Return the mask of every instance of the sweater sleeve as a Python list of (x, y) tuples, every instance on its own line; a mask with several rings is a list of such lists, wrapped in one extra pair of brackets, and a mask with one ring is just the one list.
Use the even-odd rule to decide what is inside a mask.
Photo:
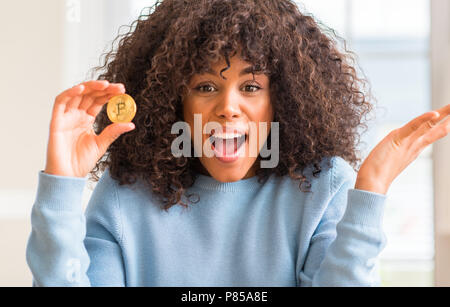
[(39, 175), (37, 195), (31, 212), (31, 223), (32, 229), (27, 244), (26, 259), (33, 276), (33, 286), (124, 286), (124, 271), (121, 250), (117, 238), (121, 236), (117, 232), (120, 228), (115, 217), (118, 212), (114, 211), (116, 204), (115, 191), (111, 191), (111, 186), (101, 178), (92, 194), (85, 215), (82, 209), (82, 194), (87, 179), (49, 175), (40, 170)]
[(354, 189), (355, 179), (355, 173), (345, 161), (339, 158), (336, 163), (337, 167), (333, 169), (331, 181), (331, 192), (330, 201), (324, 214), (311, 240), (309, 251), (302, 271), (299, 276), (301, 286), (380, 286), (376, 265), (378, 256), (386, 244), (386, 238), (382, 228), (382, 221), (386, 199), (386, 195)]

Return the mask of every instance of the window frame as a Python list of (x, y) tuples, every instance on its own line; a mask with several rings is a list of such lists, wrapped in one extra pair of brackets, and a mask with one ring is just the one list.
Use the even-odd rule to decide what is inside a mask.
[[(448, 158), (450, 155), (450, 140), (448, 136), (434, 144), (433, 157), (434, 202), (435, 263), (435, 286), (450, 286), (450, 190), (447, 185), (450, 183), (450, 162)], [(431, 0), (431, 37), (430, 41), (431, 59), (431, 84), (432, 106), (434, 110), (442, 107), (450, 102), (450, 90), (444, 86), (450, 83), (450, 1), (446, 0)]]

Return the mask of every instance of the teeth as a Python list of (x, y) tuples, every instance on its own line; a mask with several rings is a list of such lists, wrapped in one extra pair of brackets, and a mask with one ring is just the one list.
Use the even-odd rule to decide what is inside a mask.
[(225, 139), (229, 139), (240, 138), (244, 136), (243, 134), (229, 133), (215, 133), (212, 137), (216, 138)]

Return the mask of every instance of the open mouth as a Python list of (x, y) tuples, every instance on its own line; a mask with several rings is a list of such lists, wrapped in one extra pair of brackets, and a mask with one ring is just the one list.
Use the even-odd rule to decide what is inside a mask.
[(209, 139), (212, 149), (215, 153), (216, 157), (221, 158), (235, 158), (239, 155), (241, 147), (246, 142), (247, 138), (247, 134), (223, 134), (221, 135), (210, 135)]

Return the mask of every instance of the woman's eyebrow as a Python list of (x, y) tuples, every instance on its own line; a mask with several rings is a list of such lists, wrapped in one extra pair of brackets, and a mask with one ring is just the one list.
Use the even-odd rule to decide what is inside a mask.
[[(254, 66), (249, 66), (245, 68), (239, 73), (239, 76), (242, 76), (248, 74), (252, 74), (250, 73), (255, 72), (254, 70)], [(205, 72), (207, 73), (218, 76), (218, 73), (211, 68), (210, 68)]]

